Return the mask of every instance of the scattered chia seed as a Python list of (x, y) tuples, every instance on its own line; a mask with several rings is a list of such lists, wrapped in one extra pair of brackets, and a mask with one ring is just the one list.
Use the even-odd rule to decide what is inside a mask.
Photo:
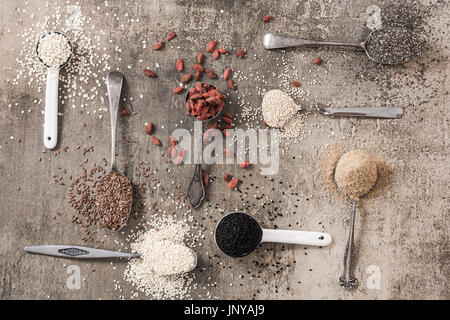
[(216, 227), (215, 234), (216, 243), (222, 252), (232, 257), (243, 257), (253, 252), (260, 243), (262, 238), (262, 230), (257, 221), (245, 213), (232, 213), (223, 217)]
[(425, 43), (423, 39), (419, 34), (412, 31), (412, 30), (401, 28), (383, 28), (385, 29), (378, 30), (370, 34), (366, 42), (366, 46), (367, 54), (375, 61), (382, 64), (388, 64), (390, 65), (403, 63), (418, 55), (422, 52)]

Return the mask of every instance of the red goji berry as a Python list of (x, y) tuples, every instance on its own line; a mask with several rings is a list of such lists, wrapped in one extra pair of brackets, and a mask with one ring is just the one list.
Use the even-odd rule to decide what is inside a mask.
[(144, 69), (143, 71), (147, 76), (152, 77), (156, 77), (156, 73), (153, 71), (149, 69)]
[(218, 50), (214, 50), (212, 56), (213, 59), (216, 60), (219, 58), (219, 51)]
[(228, 51), (222, 48), (219, 48), (218, 51), (220, 54), (227, 54), (228, 52)]
[(224, 71), (223, 78), (226, 82), (229, 78), (231, 73), (231, 69), (230, 68), (226, 68)]
[(128, 115), (128, 113), (126, 109), (122, 109), (121, 111), (121, 115), (124, 117)]
[(230, 182), (232, 180), (232, 176), (229, 174), (225, 174), (223, 178), (226, 182)]
[(228, 187), (229, 189), (233, 189), (236, 188), (239, 183), (239, 180), (237, 179), (231, 179), (233, 180), (229, 181)]
[(176, 33), (173, 31), (171, 32), (167, 35), (166, 40), (169, 41), (175, 38), (176, 37)]
[(236, 56), (241, 59), (244, 57), (245, 53), (244, 49), (241, 49), (237, 51)]
[(313, 59), (313, 63), (317, 65), (319, 65), (324, 61), (319, 57), (317, 57)]
[(179, 72), (182, 72), (184, 67), (183, 60), (180, 58), (179, 58), (176, 63), (176, 67)]
[(208, 43), (206, 47), (206, 51), (209, 53), (211, 53), (215, 50), (218, 43), (216, 40), (215, 40), (208, 42)]
[(204, 56), (203, 53), (199, 52), (197, 55), (197, 60), (198, 64), (203, 64), (204, 60)]
[(234, 83), (232, 79), (230, 79), (227, 81), (227, 85), (230, 89), (234, 90), (235, 88), (235, 87)]
[(269, 22), (271, 20), (272, 16), (270, 14), (268, 14), (266, 15), (262, 18), (263, 23), (264, 22)]
[(152, 132), (153, 130), (153, 124), (150, 122), (149, 122), (146, 127), (146, 132), (149, 136)]
[(204, 185), (207, 186), (209, 183), (210, 175), (208, 171), (204, 169), (202, 169), (202, 177)]
[(161, 141), (157, 138), (153, 136), (152, 135), (152, 140), (153, 144), (155, 144), (157, 146), (161, 146)]
[(246, 160), (240, 164), (241, 169), (242, 168), (246, 168), (250, 166), (250, 165), (249, 161)]
[(161, 41), (157, 43), (156, 43), (153, 48), (153, 50), (158, 50), (162, 48), (163, 44), (163, 42)]
[(300, 83), (298, 81), (294, 80), (293, 79), (292, 84), (293, 86), (298, 87), (300, 86)]
[(180, 86), (176, 88), (172, 91), (176, 94), (177, 94), (183, 91), (184, 89), (184, 87), (182, 86)]
[(186, 74), (181, 77), (181, 81), (182, 83), (186, 83), (190, 81), (192, 79), (192, 75), (190, 74)]

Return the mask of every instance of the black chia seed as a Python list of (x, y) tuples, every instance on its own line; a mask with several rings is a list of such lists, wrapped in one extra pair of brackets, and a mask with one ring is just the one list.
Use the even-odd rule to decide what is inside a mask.
[(414, 32), (411, 30), (403, 28), (388, 28), (384, 29), (378, 30), (370, 34), (366, 42), (366, 46), (367, 54), (375, 61), (382, 64), (398, 64), (403, 63), (418, 55), (422, 52), (425, 43), (423, 39), (419, 34)]
[(247, 255), (254, 251), (260, 243), (262, 238), (262, 230), (257, 221), (245, 213), (232, 213), (223, 217), (217, 226), (215, 232), (215, 236), (216, 242), (221, 251), (232, 257), (242, 257)]

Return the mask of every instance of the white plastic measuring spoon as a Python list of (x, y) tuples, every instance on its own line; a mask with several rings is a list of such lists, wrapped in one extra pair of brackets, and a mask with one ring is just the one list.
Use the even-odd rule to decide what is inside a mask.
[[(53, 31), (44, 35), (38, 42), (36, 48), (36, 52), (39, 59), (47, 68), (46, 92), (45, 97), (44, 132), (44, 146), (48, 149), (52, 149), (56, 147), (58, 138), (58, 98), (59, 76), (59, 72), (69, 61), (72, 55), (73, 48), (71, 43), (67, 36), (60, 32)], [(71, 49), (69, 57), (57, 68), (53, 68), (45, 63), (39, 56), (39, 47), (40, 43), (45, 37), (55, 33), (62, 35), (67, 41)]]
[[(294, 230), (266, 229), (261, 228), (257, 221), (247, 214), (239, 212), (232, 212), (221, 218), (217, 224), (214, 233), (216, 243), (220, 250), (227, 255), (234, 257), (241, 257), (249, 255), (257, 248), (260, 243), (268, 242), (294, 244), (312, 246), (326, 246), (332, 243), (332, 237), (328, 233)], [(246, 234), (252, 232), (256, 235), (249, 238)], [(227, 239), (224, 242), (223, 236), (225, 235)], [(226, 243), (228, 241), (231, 243)]]

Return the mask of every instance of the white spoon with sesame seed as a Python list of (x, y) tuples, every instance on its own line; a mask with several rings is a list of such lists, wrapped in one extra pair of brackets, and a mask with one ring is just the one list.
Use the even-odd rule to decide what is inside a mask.
[(46, 92), (45, 96), (44, 131), (44, 146), (48, 149), (56, 148), (58, 136), (58, 99), (59, 77), (60, 69), (67, 65), (72, 55), (72, 45), (67, 36), (60, 32), (52, 31), (42, 36), (38, 42), (36, 48), (36, 53), (38, 58), (47, 68)]

